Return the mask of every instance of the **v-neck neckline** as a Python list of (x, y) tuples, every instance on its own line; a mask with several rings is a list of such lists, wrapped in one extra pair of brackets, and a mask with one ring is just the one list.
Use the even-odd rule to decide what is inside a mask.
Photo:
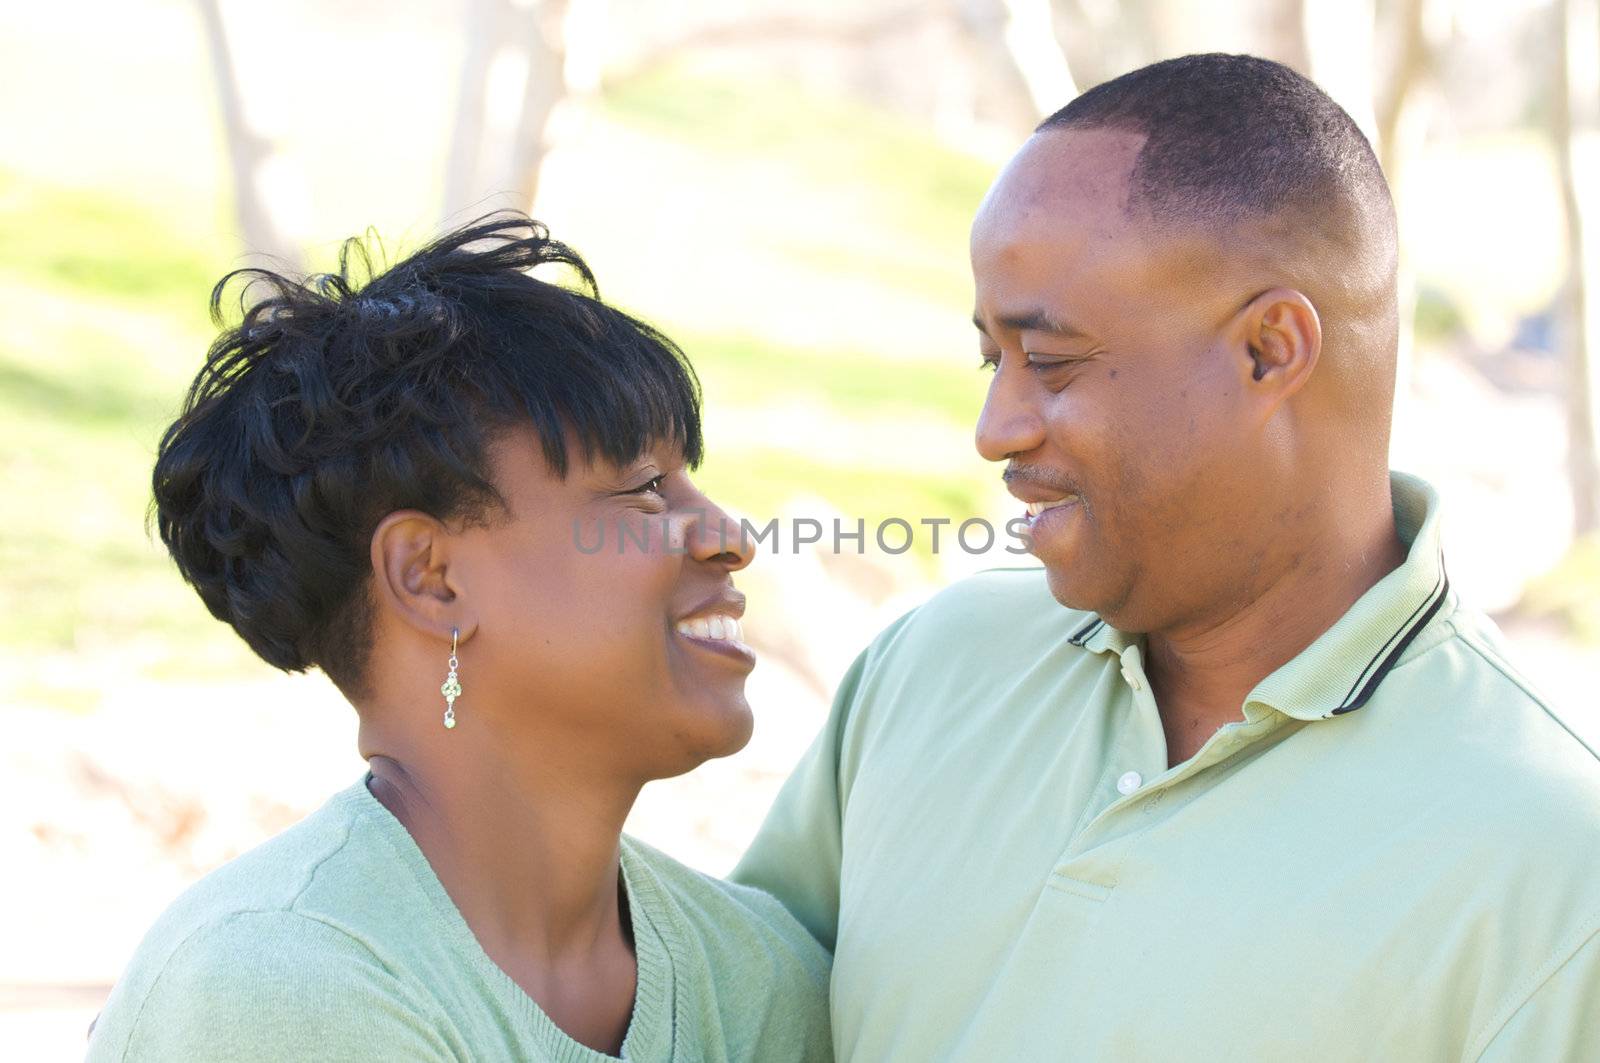
[(676, 997), (673, 958), (668, 939), (676, 937), (671, 921), (659, 903), (660, 885), (625, 836), (620, 841), (620, 870), (632, 930), (637, 972), (632, 1012), (619, 1056), (612, 1056), (581, 1044), (556, 1025), (530, 995), (486, 953), (407, 828), (368, 790), (369, 772), (350, 791), (357, 810), (372, 822), (401, 859), (439, 917), (448, 938), (462, 959), (489, 985), (511, 1013), (526, 1021), (540, 1049), (555, 1063), (613, 1063), (618, 1059), (672, 1059)]

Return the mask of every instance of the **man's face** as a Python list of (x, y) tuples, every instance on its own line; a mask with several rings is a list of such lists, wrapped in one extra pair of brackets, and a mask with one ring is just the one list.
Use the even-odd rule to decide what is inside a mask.
[(1230, 285), (1221, 249), (1194, 238), (1165, 235), (1125, 210), (1128, 178), (1143, 137), (1110, 130), (1064, 130), (1036, 134), (996, 182), (974, 223), (971, 242), (981, 354), (995, 374), (977, 426), (977, 447), (988, 460), (1007, 463), (1008, 488), (1033, 510), (1029, 535), (1031, 550), (1045, 565), (1054, 597), (1067, 606), (1095, 611), (1123, 630), (1153, 631), (1217, 604), (1219, 596), (1247, 595), (1250, 574), (1259, 564), (1255, 535), (1241, 534), (1261, 508), (1251, 467), (1260, 455), (1260, 428), (1248, 413), (1249, 354), (1231, 326), (1253, 293)]

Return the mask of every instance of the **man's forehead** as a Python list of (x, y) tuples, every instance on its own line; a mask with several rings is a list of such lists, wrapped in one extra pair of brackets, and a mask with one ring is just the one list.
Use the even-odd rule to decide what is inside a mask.
[(977, 226), (1003, 226), (1037, 214), (1085, 213), (1122, 218), (1127, 211), (1129, 180), (1145, 137), (1138, 133), (1113, 128), (1042, 130), (1029, 139), (996, 179), (979, 211)]
[[(1141, 211), (1128, 211), (1129, 181), (1145, 135), (1114, 128), (1046, 130), (1034, 135), (996, 181), (974, 221), (971, 244), (972, 262), (980, 291), (1009, 288), (1030, 278), (1051, 288), (1097, 278), (1092, 284), (1111, 283), (1118, 287), (1192, 282), (1202, 272), (1220, 280), (1222, 273), (1231, 273), (1223, 260), (1245, 250), (1204, 225), (1189, 226), (1159, 223)], [(1231, 246), (1236, 254), (1223, 254)]]
[(1141, 259), (1149, 253), (1148, 234), (1126, 208), (1129, 179), (1144, 135), (1108, 129), (1043, 130), (1028, 141), (996, 181), (976, 216), (971, 235), (972, 264), (981, 286), (986, 274), (992, 279), (1001, 274), (1030, 273), (1042, 268), (1059, 274), (1070, 271), (1068, 266), (1095, 263), (1110, 266), (1114, 260)]

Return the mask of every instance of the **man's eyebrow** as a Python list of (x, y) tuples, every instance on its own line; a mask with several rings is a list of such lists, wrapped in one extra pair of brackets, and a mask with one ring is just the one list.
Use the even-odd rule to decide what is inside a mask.
[[(996, 318), (996, 323), (1004, 330), (1018, 332), (1044, 332), (1068, 339), (1084, 338), (1087, 334), (1081, 329), (1071, 324), (1057, 319), (1041, 308), (1026, 313), (1001, 315)], [(987, 336), (988, 332), (979, 314), (974, 314), (973, 325)]]

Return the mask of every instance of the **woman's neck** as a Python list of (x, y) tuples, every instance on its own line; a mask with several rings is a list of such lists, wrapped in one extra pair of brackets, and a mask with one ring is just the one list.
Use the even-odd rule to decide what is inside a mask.
[(619, 927), (619, 850), (622, 827), (638, 791), (636, 787), (605, 792), (595, 779), (564, 778), (548, 769), (515, 769), (503, 763), (481, 762), (462, 772), (456, 763), (429, 766), (376, 753), (369, 758), (372, 794), (406, 827), (475, 932), (554, 958), (587, 951), (597, 939)]
[(362, 747), (369, 759), (371, 793), (407, 828), (487, 955), (572, 1038), (606, 1053), (619, 1051), (631, 1015), (637, 972), (620, 879), (620, 833), (640, 786), (606, 785), (593, 774), (558, 767), (518, 765), (487, 750), (455, 742), (442, 762), (370, 752), (365, 725)]

